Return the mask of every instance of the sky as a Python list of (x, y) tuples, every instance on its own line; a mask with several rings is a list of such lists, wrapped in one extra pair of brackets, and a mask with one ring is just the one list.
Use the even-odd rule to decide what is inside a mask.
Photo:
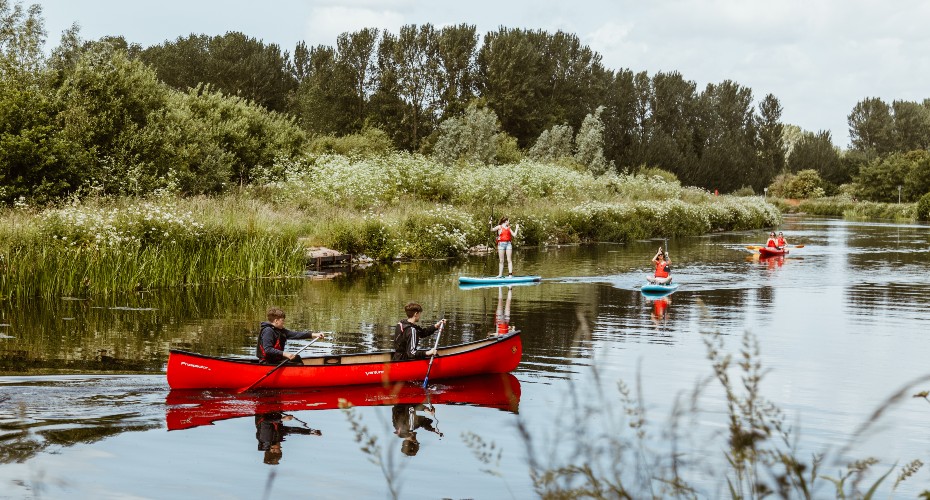
[(771, 92), (783, 106), (782, 121), (809, 131), (830, 130), (835, 145), (845, 148), (849, 145), (847, 117), (857, 102), (868, 97), (879, 97), (889, 103), (895, 100), (921, 101), (930, 97), (930, 2), (918, 0), (581, 0), (570, 1), (430, 0), (221, 0), (24, 0), (23, 4), (41, 4), (48, 36), (47, 51), (58, 45), (62, 31), (78, 23), (82, 39), (90, 40), (109, 35), (122, 35), (130, 42), (150, 46), (194, 33), (218, 36), (236, 30), (291, 52), (299, 40), (311, 45), (334, 45), (337, 35), (371, 26), (397, 33), (402, 25), (430, 23), (437, 27), (465, 23), (475, 25), (480, 35), (504, 27), (571, 32), (601, 56), (605, 67), (654, 73), (677, 71), (696, 84), (699, 91), (708, 84), (731, 80), (750, 88), (757, 102)]

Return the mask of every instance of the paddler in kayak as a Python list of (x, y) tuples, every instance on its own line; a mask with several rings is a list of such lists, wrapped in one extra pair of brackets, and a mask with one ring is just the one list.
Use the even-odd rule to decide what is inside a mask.
[(765, 247), (773, 248), (777, 250), (782, 250), (784, 246), (780, 246), (775, 232), (771, 232), (768, 240)]
[(672, 277), (670, 276), (671, 268), (670, 266), (671, 262), (668, 254), (664, 252), (662, 247), (660, 246), (657, 253), (653, 258), (652, 261), (655, 266), (655, 271), (653, 276), (647, 276), (646, 280), (653, 284), (670, 284), (672, 281)]
[(783, 232), (779, 231), (778, 234), (776, 242), (777, 244), (780, 248), (784, 248), (787, 246), (787, 242), (784, 236)]
[(262, 322), (256, 350), (256, 355), (263, 363), (278, 364), (286, 358), (293, 362), (300, 362), (300, 356), (285, 352), (285, 346), (288, 339), (324, 338), (324, 333), (302, 332), (296, 332), (284, 328), (285, 312), (279, 308), (273, 307), (267, 311), (267, 322)]
[(497, 246), (499, 257), (499, 272), (497, 276), (499, 278), (503, 277), (503, 272), (504, 260), (506, 256), (508, 267), (509, 277), (513, 277), (513, 266), (512, 262), (513, 242), (519, 231), (519, 224), (516, 225), (514, 229), (511, 229), (508, 217), (504, 216), (499, 220), (499, 224), (491, 228), (490, 231), (498, 233), (497, 242)]

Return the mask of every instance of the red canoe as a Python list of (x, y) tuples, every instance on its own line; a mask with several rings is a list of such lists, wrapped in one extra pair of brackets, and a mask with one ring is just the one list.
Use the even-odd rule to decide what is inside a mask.
[[(402, 381), (424, 380), (430, 359), (391, 362), (391, 351), (355, 354), (313, 356), (302, 358), (302, 364), (285, 364), (254, 387), (282, 389), (368, 384), (383, 384)], [(268, 373), (276, 365), (260, 364), (254, 359), (213, 357), (177, 350), (170, 350), (167, 366), (167, 382), (172, 389), (241, 389), (249, 386)], [(516, 368), (522, 356), (522, 345), (520, 331), (457, 345), (439, 348), (430, 372), (430, 380), (493, 373), (508, 373)]]
[(171, 390), (166, 399), (166, 421), (168, 430), (178, 430), (212, 424), (217, 421), (278, 411), (283, 412), (336, 409), (350, 406), (380, 406), (400, 404), (467, 404), (517, 412), (521, 391), (519, 381), (510, 373), (502, 373), (443, 380), (431, 385), (428, 393), (417, 383), (400, 383), (384, 385), (364, 385), (276, 391), (262, 391), (240, 394), (225, 391)]
[(780, 256), (786, 255), (790, 252), (786, 249), (778, 249), (771, 247), (759, 247), (759, 253), (761, 257), (765, 257)]

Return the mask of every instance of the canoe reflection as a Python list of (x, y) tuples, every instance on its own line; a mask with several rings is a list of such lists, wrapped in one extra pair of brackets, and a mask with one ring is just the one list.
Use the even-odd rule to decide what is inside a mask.
[(506, 373), (441, 380), (431, 384), (428, 393), (416, 382), (371, 386), (346, 386), (296, 390), (259, 391), (252, 393), (235, 394), (226, 391), (172, 390), (166, 398), (166, 422), (169, 431), (186, 429), (211, 424), (217, 421), (277, 412), (335, 409), (348, 406), (359, 406), (465, 404), (499, 409), (517, 413), (520, 396), (520, 383), (513, 375)]

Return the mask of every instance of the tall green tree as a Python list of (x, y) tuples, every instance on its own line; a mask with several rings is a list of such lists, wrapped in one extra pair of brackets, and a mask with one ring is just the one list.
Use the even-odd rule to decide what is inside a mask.
[(893, 113), (893, 128), (894, 150), (902, 152), (920, 149), (930, 149), (930, 107), (920, 103), (910, 101), (894, 100), (891, 105)]
[(772, 94), (767, 94), (758, 105), (758, 116), (756, 126), (758, 137), (759, 162), (755, 178), (750, 184), (756, 191), (768, 185), (775, 176), (785, 168), (787, 151), (785, 140), (784, 126), (781, 122), (782, 107), (778, 99)]
[(817, 133), (805, 132), (793, 147), (792, 152), (788, 159), (788, 170), (793, 173), (797, 173), (803, 170), (815, 170), (822, 179), (834, 184), (842, 184), (850, 180), (851, 176), (842, 163), (839, 153), (834, 145), (829, 131), (821, 131)]
[(174, 88), (184, 91), (201, 83), (206, 84), (228, 95), (234, 95), (251, 100), (271, 110), (286, 112), (289, 101), (289, 94), (298, 86), (289, 57), (277, 44), (268, 44), (239, 32), (231, 31), (221, 36), (191, 35), (143, 49), (138, 56), (141, 60), (154, 67), (160, 79)]
[(730, 191), (746, 185), (752, 185), (757, 168), (757, 159), (755, 121), (753, 111), (751, 90), (727, 79), (719, 84), (708, 84), (699, 99), (700, 107), (700, 134), (702, 141), (700, 158), (695, 168), (688, 171), (680, 177), (685, 183), (711, 189)]
[(867, 98), (857, 103), (848, 117), (849, 131), (853, 149), (880, 155), (893, 151), (894, 147), (893, 129), (894, 125), (890, 106), (879, 98)]
[(443, 117), (455, 116), (462, 113), (475, 96), (475, 60), (477, 48), (478, 36), (474, 25), (461, 24), (454, 26), (445, 26), (438, 34), (437, 54), (440, 64), (439, 97), (438, 106)]
[(352, 124), (353, 132), (361, 130), (367, 113), (367, 103), (374, 90), (376, 78), (376, 72), (375, 50), (380, 30), (373, 28), (365, 28), (355, 32), (341, 34), (337, 39), (338, 62), (343, 66), (351, 82), (353, 106), (352, 112), (353, 116)]
[(347, 65), (340, 63), (336, 52), (332, 47), (321, 45), (309, 50), (306, 54), (306, 59), (302, 59), (300, 73), (304, 75), (296, 92), (292, 109), (304, 129), (315, 134), (330, 134), (343, 135), (354, 132), (357, 128), (361, 119), (358, 114), (360, 106), (355, 93), (354, 74)]

